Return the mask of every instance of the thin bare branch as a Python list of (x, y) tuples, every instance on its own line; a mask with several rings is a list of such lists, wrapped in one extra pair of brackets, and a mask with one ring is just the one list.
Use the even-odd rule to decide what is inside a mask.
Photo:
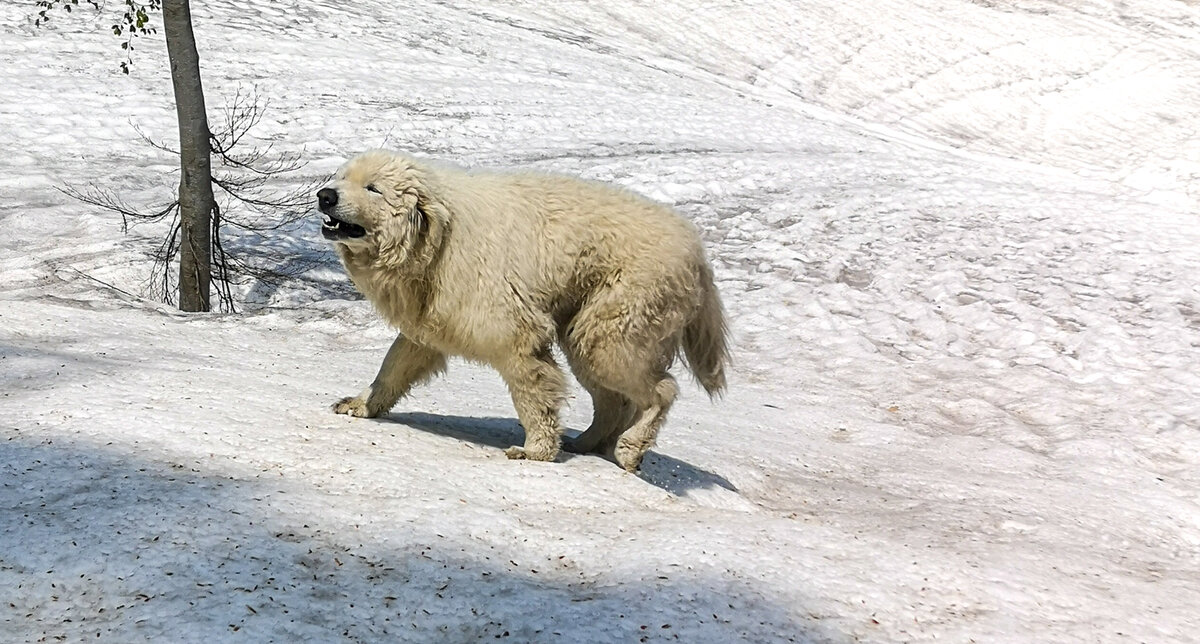
[(137, 210), (126, 204), (116, 195), (112, 191), (101, 188), (93, 184), (89, 184), (86, 188), (81, 189), (73, 186), (56, 188), (64, 194), (84, 203), (98, 207), (122, 215), (122, 231), (128, 233), (128, 229), (141, 223), (159, 221), (178, 208), (178, 199), (161, 206), (152, 206), (150, 211)]
[(136, 122), (130, 121), (131, 124), (135, 132), (141, 140), (152, 147), (169, 153), (178, 157), (179, 153), (177, 149), (170, 147), (164, 143), (154, 140), (147, 134), (146, 134)]
[[(225, 121), (212, 135), (212, 155), (225, 171), (212, 173), (213, 184), (221, 197), (215, 205), (211, 216), (210, 240), (212, 283), (220, 308), (229, 312), (236, 312), (235, 286), (255, 282), (279, 286), (324, 262), (319, 256), (290, 258), (285, 262), (273, 264), (261, 254), (246, 254), (245, 248), (268, 246), (278, 241), (278, 236), (270, 233), (294, 226), (310, 214), (313, 194), (322, 181), (313, 179), (296, 181), (295, 174), (305, 166), (302, 152), (278, 153), (270, 143), (260, 146), (248, 145), (252, 139), (251, 130), (263, 120), (267, 104), (255, 91), (239, 89), (222, 112)], [(111, 190), (91, 184), (82, 188), (71, 186), (59, 189), (76, 200), (121, 215), (124, 233), (138, 224), (167, 221), (167, 235), (147, 254), (152, 261), (151, 274), (145, 289), (149, 296), (173, 304), (175, 299), (175, 279), (172, 268), (179, 259), (182, 238), (178, 199), (148, 208), (132, 207)], [(152, 148), (177, 156), (179, 152), (162, 142), (155, 140), (134, 122), (133, 127), (138, 136)], [(283, 189), (274, 188), (282, 184), (292, 187)]]

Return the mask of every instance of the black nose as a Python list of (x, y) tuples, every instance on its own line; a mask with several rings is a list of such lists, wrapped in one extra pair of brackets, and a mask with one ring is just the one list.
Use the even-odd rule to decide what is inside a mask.
[(321, 211), (326, 212), (337, 204), (338, 200), (338, 194), (336, 190), (329, 188), (323, 188), (317, 192), (317, 196), (319, 208)]

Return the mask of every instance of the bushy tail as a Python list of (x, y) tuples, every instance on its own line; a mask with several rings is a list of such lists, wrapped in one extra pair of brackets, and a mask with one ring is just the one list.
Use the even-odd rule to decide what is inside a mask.
[(728, 330), (722, 305), (714, 283), (711, 266), (703, 264), (700, 285), (704, 292), (702, 304), (695, 316), (684, 328), (682, 346), (689, 368), (711, 398), (719, 395), (726, 386), (725, 368), (730, 358), (727, 343)]

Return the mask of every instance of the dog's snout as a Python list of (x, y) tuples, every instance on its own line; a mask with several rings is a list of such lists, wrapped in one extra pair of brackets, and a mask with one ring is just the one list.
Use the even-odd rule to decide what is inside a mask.
[(333, 208), (338, 203), (338, 194), (336, 190), (331, 188), (323, 188), (317, 192), (318, 205), (320, 210), (324, 212)]

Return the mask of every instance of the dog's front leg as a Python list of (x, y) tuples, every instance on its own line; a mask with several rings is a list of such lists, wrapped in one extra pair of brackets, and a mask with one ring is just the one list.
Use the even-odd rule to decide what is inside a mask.
[(525, 434), (524, 447), (514, 446), (507, 449), (505, 454), (512, 459), (525, 459), (543, 461), (553, 461), (560, 451), (562, 430), (559, 421), (559, 411), (565, 397), (565, 376), (554, 360), (548, 347), (531, 355), (516, 356), (499, 370), (507, 384)]
[(400, 398), (408, 393), (413, 385), (426, 381), (444, 369), (446, 364), (445, 357), (442, 353), (410, 341), (401, 334), (396, 339), (389, 349), (374, 381), (356, 397), (346, 397), (334, 404), (333, 409), (336, 413), (368, 418), (387, 413)]

